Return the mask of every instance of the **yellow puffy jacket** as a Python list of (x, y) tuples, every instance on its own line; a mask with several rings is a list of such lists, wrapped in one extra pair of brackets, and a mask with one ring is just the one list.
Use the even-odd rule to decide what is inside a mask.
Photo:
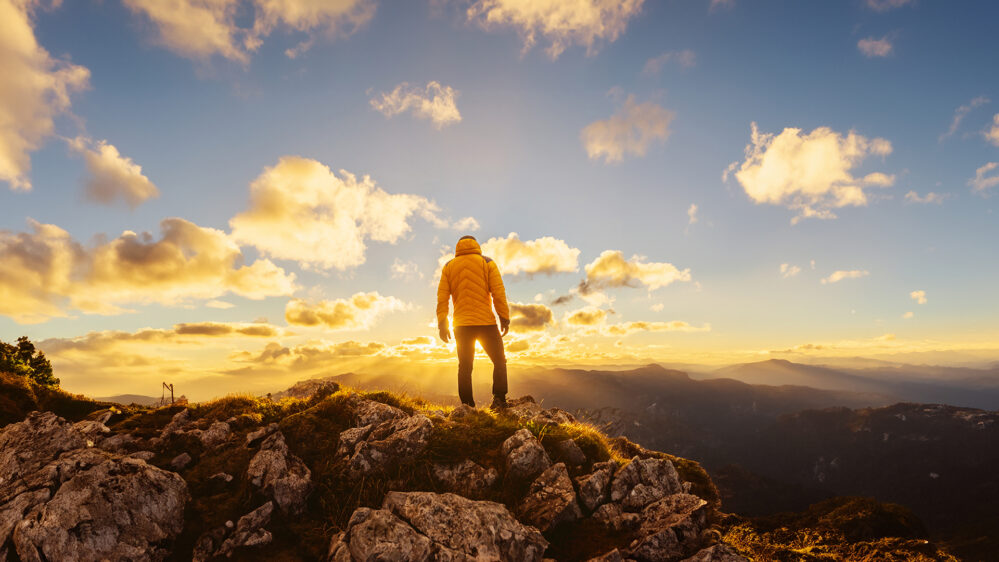
[(436, 313), (439, 327), (447, 327), (448, 305), (449, 297), (454, 303), (454, 312), (453, 323), (454, 327), (463, 326), (496, 325), (496, 318), (493, 312), (493, 306), (502, 321), (509, 321), (510, 315), (504, 287), (500, 272), (495, 262), (482, 254), (479, 244), (472, 238), (462, 238), (457, 244), (454, 258), (444, 266), (438, 288)]

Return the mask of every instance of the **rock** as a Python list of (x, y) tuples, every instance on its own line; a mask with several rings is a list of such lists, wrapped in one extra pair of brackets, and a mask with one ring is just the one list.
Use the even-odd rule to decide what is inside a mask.
[[(50, 412), (31, 412), (24, 421), (8, 425), (0, 429), (0, 487), (11, 493), (17, 490), (16, 483), (27, 475), (33, 474), (64, 452), (85, 447), (85, 437), (63, 419)], [(0, 492), (0, 504), (6, 499)]]
[(176, 471), (181, 471), (190, 464), (193, 459), (190, 454), (184, 452), (174, 458), (170, 461), (170, 466)]
[(329, 552), (329, 560), (349, 560), (398, 562), (413, 561), (426, 561), (433, 560), (434, 546), (429, 538), (419, 533), (398, 517), (385, 509), (376, 510), (361, 507), (352, 514), (345, 533), (335, 536)]
[(517, 510), (520, 520), (537, 528), (544, 533), (564, 522), (573, 521), (582, 517), (582, 513), (578, 504), (574, 488), (564, 463), (558, 463), (545, 470), (531, 485), (528, 493), (520, 503)]
[(576, 419), (571, 413), (559, 408), (543, 409), (531, 417), (530, 421), (540, 425), (557, 425), (562, 424), (575, 423)]
[(274, 507), (274, 503), (270, 501), (240, 518), (231, 536), (222, 543), (215, 556), (230, 556), (236, 548), (266, 545), (273, 541), (272, 534), (264, 528), (270, 521)]
[(255, 441), (261, 440), (269, 436), (278, 430), (279, 427), (277, 423), (273, 423), (247, 434), (246, 439), (246, 446), (253, 446)]
[(134, 442), (135, 438), (131, 434), (125, 433), (121, 433), (104, 438), (99, 442), (99, 446), (103, 449), (112, 452), (117, 452), (121, 453), (125, 451), (127, 445)]
[(508, 400), (506, 412), (511, 415), (522, 418), (530, 418), (542, 410), (541, 406), (537, 404), (533, 397), (529, 396), (522, 397)]
[(283, 433), (275, 431), (261, 443), (260, 449), (250, 461), (247, 471), (247, 478), (266, 495), (275, 501), (282, 512), (290, 514), (300, 513), (304, 509), (306, 500), (312, 488), (311, 472), (301, 459), (289, 452)]
[(93, 450), (85, 450), (78, 453), (103, 455), (103, 462), (75, 473), (61, 485), (48, 502), (35, 508), (18, 523), (13, 532), (13, 542), (20, 559), (26, 561), (60, 560), (163, 560), (170, 552), (165, 548), (183, 529), (184, 506), (189, 497), (186, 484), (177, 474), (154, 467), (138, 459), (113, 457), (106, 453)]
[(606, 503), (596, 508), (591, 517), (605, 527), (616, 532), (620, 532), (634, 529), (638, 527), (640, 523), (640, 518), (639, 514), (624, 511), (620, 504), (612, 503)]
[(337, 451), (337, 455), (342, 456), (349, 456), (353, 454), (358, 443), (366, 439), (373, 429), (374, 425), (367, 425), (362, 427), (350, 428), (340, 433), (339, 438), (339, 443)]
[(573, 439), (567, 439), (556, 443), (554, 448), (556, 459), (562, 461), (568, 466), (574, 467), (583, 465), (588, 461), (586, 456)]
[(196, 541), (192, 553), (192, 562), (204, 562), (210, 560), (220, 548), (230, 530), (225, 526), (221, 526), (205, 532)]
[(611, 461), (594, 464), (592, 473), (580, 477), (576, 480), (579, 492), (579, 498), (583, 505), (588, 510), (592, 511), (608, 500), (610, 488), (610, 484), (615, 470), (617, 466), (615, 462)]
[(749, 559), (741, 555), (734, 549), (728, 545), (720, 543), (700, 550), (692, 556), (683, 560), (682, 562), (749, 562)]
[(148, 461), (155, 457), (156, 453), (152, 451), (142, 451), (138, 451), (131, 454), (127, 457), (139, 459), (144, 461)]
[(611, 501), (620, 502), (626, 510), (638, 511), (653, 502), (666, 496), (682, 492), (682, 485), (674, 466), (669, 460), (654, 458), (641, 459), (635, 456), (631, 462), (616, 473), (611, 485)]
[(352, 562), (351, 555), (345, 530), (333, 535), (327, 555), (327, 562)]
[(210, 448), (214, 447), (226, 441), (231, 433), (230, 427), (228, 423), (215, 420), (207, 430), (205, 430), (198, 436), (205, 447)]
[(407, 416), (405, 412), (398, 408), (386, 404), (371, 400), (364, 400), (358, 407), (355, 413), (357, 420), (356, 427), (371, 425), (377, 425), (390, 420), (402, 418)]
[[(504, 505), (493, 502), (472, 500), (453, 494), (437, 494), (429, 492), (389, 492), (385, 497), (382, 508), (404, 520), (417, 531), (442, 547), (443, 552), (438, 559), (443, 559), (448, 550), (463, 554), (468, 558), (480, 560), (540, 561), (548, 543), (537, 529), (522, 524), (516, 520)], [(452, 560), (462, 560), (456, 555)]]
[(74, 429), (80, 432), (88, 441), (88, 446), (92, 446), (99, 439), (110, 433), (111, 431), (103, 422), (92, 420), (85, 420), (73, 424)]
[(699, 544), (698, 537), (706, 525), (706, 502), (699, 497), (687, 494), (677, 493), (663, 498), (649, 505), (642, 511), (641, 524), (636, 534), (638, 536), (629, 547), (629, 555), (641, 562), (662, 562), (684, 558), (696, 551)]
[(543, 447), (530, 431), (526, 429), (520, 429), (503, 443), (502, 452), (506, 458), (505, 464), (508, 477), (514, 480), (531, 480), (551, 465), (549, 458)]
[(170, 436), (180, 432), (186, 426), (190, 423), (190, 414), (189, 409), (185, 408), (174, 415), (169, 423), (165, 426), (160, 435), (160, 439), (165, 439)]
[(433, 475), (438, 484), (448, 492), (456, 493), (472, 499), (481, 499), (494, 485), (498, 479), (498, 473), (494, 468), (487, 469), (466, 458), (464, 462), (456, 464), (435, 464), (432, 469)]
[(209, 480), (222, 482), (227, 483), (231, 482), (234, 478), (233, 475), (224, 472), (220, 472), (210, 476)]
[(348, 474), (354, 478), (381, 472), (405, 459), (419, 454), (426, 448), (433, 427), (430, 419), (423, 415), (418, 414), (408, 417), (388, 420), (373, 428), (365, 440), (358, 442), (347, 466)]
[(448, 417), (451, 421), (457, 421), (462, 419), (474, 413), (476, 409), (466, 404), (462, 404), (454, 408)]
[(593, 557), (586, 562), (624, 562), (624, 558), (618, 549), (615, 549), (597, 557)]

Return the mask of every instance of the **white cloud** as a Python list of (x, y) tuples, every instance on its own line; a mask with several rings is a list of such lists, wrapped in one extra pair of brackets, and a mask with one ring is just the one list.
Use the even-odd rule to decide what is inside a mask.
[(902, 316), (903, 319), (912, 319), (914, 316), (914, 312), (910, 311), (906, 311)]
[(669, 125), (675, 116), (674, 112), (665, 109), (653, 102), (636, 103), (633, 95), (629, 95), (621, 108), (608, 119), (595, 121), (584, 128), (581, 133), (581, 139), (590, 159), (594, 160), (603, 157), (605, 163), (621, 162), (626, 154), (640, 157), (645, 155), (650, 145), (657, 141), (664, 142), (670, 136)]
[(838, 282), (845, 279), (855, 279), (865, 277), (869, 275), (869, 272), (865, 270), (837, 270), (827, 277), (821, 280), (821, 284), (829, 284)]
[(654, 303), (650, 308), (651, 311), (656, 312), (661, 312), (665, 309), (664, 303)]
[(938, 140), (942, 141), (956, 133), (960, 125), (969, 112), (978, 107), (990, 102), (989, 98), (982, 96), (978, 96), (970, 101), (968, 104), (959, 106), (955, 111), (950, 125), (948, 129), (945, 133), (941, 134)]
[(158, 197), (160, 191), (142, 172), (142, 168), (127, 157), (121, 155), (116, 147), (104, 140), (94, 143), (90, 138), (78, 137), (69, 141), (69, 146), (83, 156), (88, 174), (86, 181), (86, 194), (89, 199), (100, 203), (109, 204), (118, 199), (123, 200), (133, 209), (148, 199)]
[(983, 134), (987, 141), (996, 146), (999, 146), (999, 112), (993, 116), (993, 123), (991, 127), (986, 130)]
[(688, 224), (694, 224), (698, 222), (697, 211), (698, 213), (698, 206), (692, 203), (687, 211), (688, 219)]
[(374, 0), (254, 0), (256, 15), (252, 36), (247, 43), (254, 48), (260, 41), (260, 37), (268, 35), (277, 27), (282, 26), (288, 29), (308, 34), (308, 38), (296, 46), (285, 51), (288, 58), (294, 58), (306, 51), (313, 45), (317, 34), (330, 38), (349, 36), (369, 22), (375, 14), (376, 6)]
[(658, 74), (668, 63), (675, 63), (684, 69), (692, 67), (696, 65), (696, 55), (693, 50), (685, 49), (678, 51), (668, 51), (649, 59), (645, 64), (643, 68), (643, 73), (649, 75)]
[(223, 231), (201, 227), (178, 217), (161, 221), (162, 239), (154, 240), (151, 234), (127, 231), (114, 240), (102, 242), (91, 248), (85, 247), (58, 226), (30, 221), (33, 233), (0, 232), (0, 303), (0, 313), (20, 322), (41, 322), (53, 317), (66, 316), (70, 310), (101, 314), (123, 313), (122, 305), (154, 303), (169, 306), (179, 305), (191, 300), (212, 299), (230, 293), (253, 299), (289, 295), (296, 289), (294, 274), (287, 273), (268, 260), (258, 260), (249, 265), (242, 265), (246, 259), (235, 242)]
[(423, 273), (419, 271), (418, 263), (410, 261), (405, 261), (405, 262), (398, 258), (396, 258), (390, 268), (392, 279), (398, 279), (407, 281), (417, 279), (423, 279)]
[(893, 52), (893, 45), (891, 40), (886, 36), (879, 39), (871, 37), (858, 40), (857, 47), (860, 52), (869, 58), (880, 57), (886, 57)]
[(999, 184), (999, 173), (988, 177), (987, 174), (999, 167), (999, 163), (995, 162), (989, 162), (976, 170), (976, 176), (968, 181), (968, 185), (972, 187), (974, 192), (981, 193)]
[(52, 58), (46, 49), (37, 43), (31, 19), (34, 13), (41, 5), (38, 0), (0, 0), (0, 99), (0, 181), (4, 181), (14, 190), (30, 190), (32, 186), (29, 176), (30, 168), (30, 153), (38, 149), (54, 131), (54, 118), (70, 109), (70, 94), (88, 87), (90, 72), (85, 67)]
[(390, 296), (383, 297), (376, 291), (366, 293), (357, 293), (348, 299), (325, 300), (313, 303), (300, 299), (293, 299), (286, 304), (285, 318), (289, 325), (306, 326), (306, 327), (321, 326), (330, 330), (368, 330), (384, 315), (394, 311), (405, 310), (409, 305), (394, 297)]
[(235, 305), (229, 302), (216, 299), (206, 301), (205, 306), (209, 308), (220, 309), (230, 309), (235, 307)]
[(551, 275), (558, 273), (578, 271), (579, 249), (571, 248), (565, 241), (548, 236), (526, 241), (520, 240), (518, 234), (512, 232), (505, 238), (491, 238), (481, 245), (483, 254), (494, 259), (502, 272), (509, 275), (524, 273), (528, 275), (540, 274)]
[(378, 187), (369, 176), (358, 177), (341, 169), (339, 177), (326, 166), (314, 160), (291, 156), (280, 158), (277, 165), (266, 169), (250, 186), (250, 209), (231, 219), (232, 235), (239, 242), (252, 245), (270, 257), (297, 261), (304, 267), (345, 270), (365, 263), (366, 241), (396, 243), (412, 229), (408, 221), (415, 213), (439, 228), (447, 228), (452, 224), (439, 217), (437, 205), (423, 197), (409, 194), (390, 194)]
[(921, 196), (916, 192), (911, 190), (905, 194), (905, 201), (909, 203), (928, 204), (932, 203), (937, 204), (942, 204), (944, 200), (948, 198), (951, 194), (941, 194), (933, 192), (928, 192), (925, 196)]
[(647, 262), (643, 256), (633, 256), (630, 260), (626, 260), (621, 251), (606, 250), (595, 260), (585, 266), (586, 278), (577, 289), (580, 295), (585, 295), (605, 288), (646, 286), (650, 292), (677, 282), (689, 282), (691, 278), (689, 269), (680, 270), (670, 263), (660, 262)]
[(431, 120), (438, 130), (448, 125), (460, 122), (462, 118), (455, 102), (458, 92), (449, 86), (443, 86), (435, 81), (430, 81), (425, 88), (413, 87), (404, 82), (398, 85), (392, 92), (380, 94), (369, 100), (370, 105), (385, 116), (390, 117), (409, 111), (414, 117)]
[(801, 272), (801, 268), (795, 265), (784, 263), (780, 264), (780, 273), (783, 278), (788, 278), (793, 277), (797, 275)]
[(750, 198), (757, 204), (781, 205), (798, 212), (792, 224), (805, 217), (836, 218), (833, 209), (849, 206), (864, 206), (868, 200), (865, 188), (891, 186), (894, 182), (894, 176), (878, 172), (870, 173), (862, 177), (854, 177), (853, 170), (868, 156), (886, 156), (892, 152), (891, 142), (881, 138), (869, 139), (852, 131), (845, 136), (826, 127), (820, 127), (807, 134), (796, 128), (785, 128), (779, 135), (759, 133), (756, 123), (752, 123), (751, 143), (745, 149), (746, 159), (741, 163), (733, 162), (723, 174), (723, 181), (733, 172), (736, 179)]
[(915, 0), (866, 0), (867, 7), (879, 12), (885, 12), (890, 10), (908, 5), (913, 4)]
[(926, 292), (923, 290), (916, 290), (909, 293), (910, 297), (917, 302), (917, 304), (923, 305), (927, 303)]
[(577, 45), (585, 47), (588, 55), (596, 54), (601, 42), (613, 42), (625, 31), (628, 21), (640, 12), (645, 0), (475, 0), (467, 11), (467, 18), (487, 29), (499, 27), (508, 27), (516, 29), (523, 39), (525, 52), (533, 47), (540, 35), (550, 42), (547, 52), (552, 59), (556, 59), (568, 46)]

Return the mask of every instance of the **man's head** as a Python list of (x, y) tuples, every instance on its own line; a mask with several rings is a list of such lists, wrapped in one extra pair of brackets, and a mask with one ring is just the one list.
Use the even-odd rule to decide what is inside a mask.
[(470, 239), (477, 242), (476, 238), (474, 236), (468, 235), (464, 235), (466, 236), (462, 236), (459, 240), (459, 242), (462, 240)]

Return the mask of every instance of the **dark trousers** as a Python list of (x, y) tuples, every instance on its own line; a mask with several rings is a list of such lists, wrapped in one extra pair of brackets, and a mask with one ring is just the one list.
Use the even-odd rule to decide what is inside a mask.
[(507, 385), (507, 368), (502, 338), (497, 325), (486, 325), (482, 326), (459, 326), (454, 328), (455, 339), (459, 364), (458, 371), (458, 377), (459, 395), (461, 402), (474, 407), (471, 375), (475, 351), (475, 341), (479, 342), (493, 363), (493, 386), (492, 391), (495, 396), (505, 396), (508, 390)]

